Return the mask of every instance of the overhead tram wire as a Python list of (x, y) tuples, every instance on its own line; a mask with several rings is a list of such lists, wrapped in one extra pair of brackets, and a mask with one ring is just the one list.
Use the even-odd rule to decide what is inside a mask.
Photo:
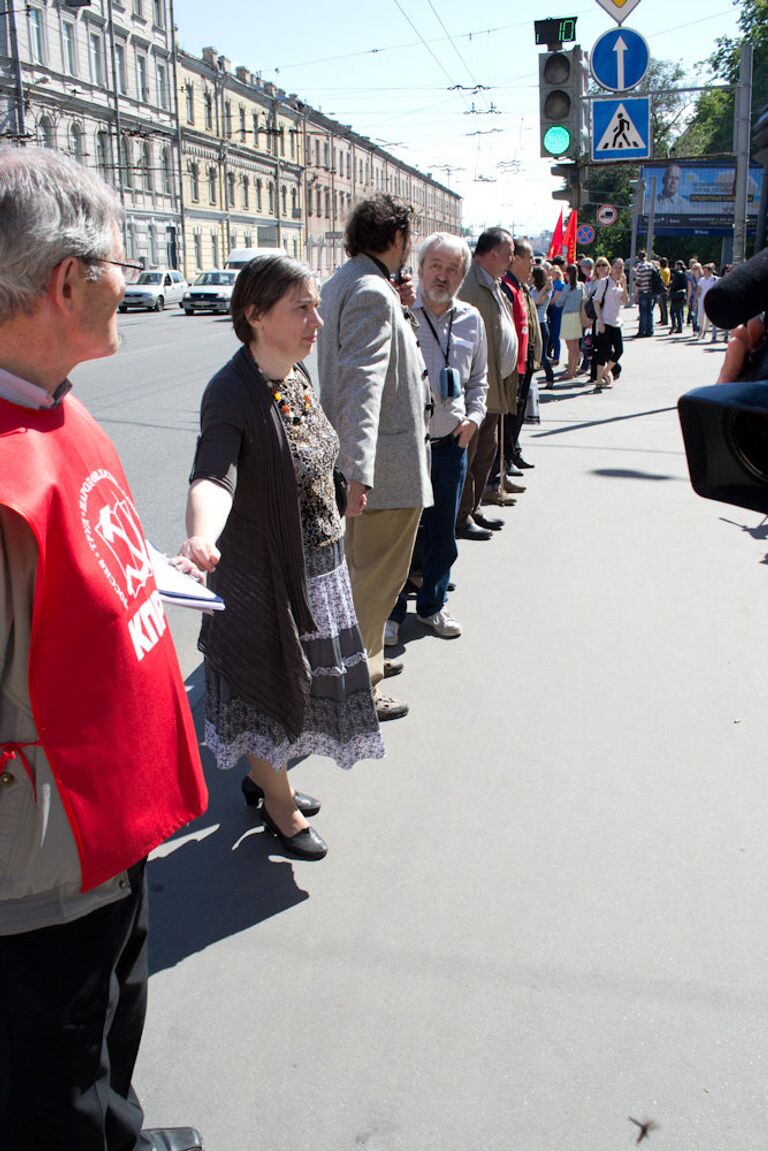
[[(433, 3), (432, 0), (428, 0), (428, 4), (439, 24), (441, 28), (445, 33), (453, 49), (476, 88), (482, 87), (477, 80), (472, 71), (469, 65), (459, 50), (452, 35), (449, 32)], [(486, 101), (489, 97), (485, 97)]]
[[(335, 56), (302, 61), (277, 67), (272, 70), (278, 73), (290, 69), (348, 60), (363, 56), (380, 54), (430, 44), (443, 43), (447, 37), (440, 37), (426, 42), (421, 36), (418, 41), (401, 44), (368, 49), (352, 53), (348, 52)], [(458, 34), (455, 38), (461, 40), (501, 32), (530, 27), (530, 19), (512, 24), (489, 28), (481, 29)], [(594, 10), (590, 7), (576, 12), (576, 16), (588, 14), (593, 14)]]
[[(393, 2), (409, 25), (419, 37), (421, 42), (440, 69), (445, 75), (451, 84), (455, 83), (454, 79), (439, 59), (416, 27), (408, 14), (403, 7), (399, 0), (393, 0)], [(460, 92), (460, 95), (466, 105), (468, 102), (468, 98), (465, 94)]]

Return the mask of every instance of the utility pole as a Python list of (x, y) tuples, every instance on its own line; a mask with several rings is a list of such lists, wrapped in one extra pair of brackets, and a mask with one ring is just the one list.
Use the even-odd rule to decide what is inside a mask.
[(133, 187), (133, 172), (128, 173), (125, 158), (125, 149), (121, 123), (117, 63), (112, 0), (108, 0), (107, 6), (110, 55), (110, 72), (112, 81), (110, 95), (112, 99), (116, 149), (118, 194), (123, 211), (123, 240), (124, 246), (127, 252), (127, 220), (125, 210), (125, 183), (130, 179)]
[(733, 261), (742, 262), (746, 256), (747, 193), (749, 166), (753, 49), (751, 43), (743, 41), (740, 48), (740, 61), (739, 82), (736, 92), (734, 124), (734, 151), (736, 159), (736, 171), (734, 205)]
[(655, 174), (651, 177), (650, 188), (646, 243), (648, 258), (652, 260), (654, 239), (655, 215), (655, 207), (657, 183), (657, 177)]
[(9, 36), (11, 56), (14, 63), (16, 90), (16, 134), (19, 142), (23, 142), (26, 135), (24, 100), (24, 94), (22, 80), (22, 73), (15, 14), (14, 0), (10, 0), (6, 12), (9, 24)]
[(630, 265), (629, 290), (630, 300), (634, 289), (634, 271), (636, 259), (638, 226), (638, 218), (642, 211), (644, 195), (644, 182), (641, 177), (636, 181), (634, 198), (632, 208), (631, 240), (629, 261)]

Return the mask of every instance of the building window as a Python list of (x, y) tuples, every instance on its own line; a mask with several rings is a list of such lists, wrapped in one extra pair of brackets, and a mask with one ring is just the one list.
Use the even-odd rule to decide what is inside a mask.
[(268, 187), (268, 199), (269, 203), (268, 210), (270, 215), (274, 217), (275, 211), (275, 192), (274, 185), (270, 180)]
[(124, 167), (124, 181), (126, 188), (133, 189), (134, 185), (133, 152), (132, 142), (125, 134), (122, 138), (122, 156)]
[(293, 129), (289, 130), (290, 150), (290, 155), (292, 160), (296, 160), (296, 130)]
[(260, 146), (260, 119), (258, 113), (254, 113), (252, 117), (253, 147), (258, 149)]
[(242, 143), (246, 143), (246, 137), (247, 133), (246, 126), (246, 111), (244, 106), (240, 105), (239, 108), (239, 127), (240, 139)]
[(285, 130), (282, 126), (279, 131), (279, 146), (280, 156), (283, 157), (285, 156)]
[(214, 267), (219, 267), (220, 263), (219, 256), (219, 236), (217, 231), (211, 231), (211, 249), (213, 264)]
[(161, 163), (162, 185), (164, 194), (170, 196), (173, 192), (172, 166), (170, 149), (166, 146), (161, 149)]
[(256, 186), (256, 205), (257, 211), (261, 212), (263, 208), (263, 183), (261, 178), (257, 178), (255, 188)]
[(78, 124), (74, 123), (70, 125), (69, 134), (69, 147), (70, 155), (78, 161), (82, 162), (84, 158), (83, 133), (82, 130)]
[(247, 176), (243, 176), (242, 181), (242, 206), (244, 210), (249, 210), (249, 179)]
[(138, 166), (139, 182), (144, 191), (149, 192), (153, 191), (152, 169), (151, 154), (149, 144), (145, 142), (140, 146)]
[(143, 20), (144, 15), (143, 6), (143, 0), (133, 0), (133, 15)]
[(194, 202), (200, 200), (199, 163), (193, 162), (189, 164), (189, 172), (191, 197)]
[(232, 112), (231, 101), (226, 100), (224, 104), (224, 134), (227, 138), (231, 138), (232, 134)]
[(320, 165), (320, 140), (315, 138), (315, 164), (318, 168)]
[(103, 58), (103, 45), (101, 35), (96, 32), (90, 32), (88, 37), (91, 81), (94, 85), (103, 86), (104, 79)]
[(331, 218), (331, 199), (330, 192), (326, 189), (325, 198), (325, 217), (327, 220)]
[(205, 129), (209, 131), (213, 131), (213, 113), (212, 96), (210, 92), (206, 91), (204, 97), (204, 119)]
[(330, 168), (330, 146), (327, 140), (324, 143), (324, 164), (325, 168)]
[(346, 175), (348, 179), (351, 178), (351, 157), (350, 153), (347, 153), (346, 158)]
[(292, 213), (293, 218), (297, 218), (298, 214), (298, 191), (294, 186), (291, 191)]
[(287, 214), (287, 190), (284, 184), (281, 188), (281, 209), (282, 215), (284, 218)]
[(126, 255), (128, 260), (136, 260), (136, 245), (135, 228), (133, 222), (129, 221), (126, 226)]
[(215, 205), (217, 202), (217, 173), (215, 167), (211, 166), (208, 170), (208, 191), (210, 204)]
[(163, 63), (158, 63), (156, 67), (158, 95), (158, 102), (161, 108), (168, 109), (169, 105), (169, 99), (167, 79), (167, 66)]
[(185, 85), (186, 113), (187, 122), (190, 124), (194, 124), (194, 90), (192, 84), (189, 83)]
[(153, 266), (157, 266), (158, 262), (158, 247), (156, 226), (154, 224), (150, 224), (149, 229), (149, 248), (150, 262)]
[(138, 96), (140, 100), (147, 102), (149, 98), (148, 77), (148, 66), (147, 57), (140, 53), (136, 53), (136, 61)]
[(38, 142), (44, 147), (52, 149), (55, 145), (53, 128), (51, 120), (46, 116), (42, 116), (38, 123)]
[(318, 187), (316, 190), (316, 213), (319, 218), (322, 212), (322, 196), (321, 189)]
[(126, 49), (124, 44), (115, 43), (115, 56), (116, 86), (119, 93), (124, 95), (128, 93), (126, 59)]
[(153, 7), (153, 18), (155, 26), (162, 28), (165, 28), (165, 14), (164, 10), (165, 6), (165, 0), (154, 0)]
[(249, 231), (245, 231), (243, 238), (243, 246), (246, 248), (250, 248), (252, 245), (252, 233)]
[(202, 270), (203, 261), (202, 250), (202, 233), (196, 232), (193, 237), (194, 247), (194, 255), (196, 268)]
[(68, 21), (62, 21), (62, 32), (63, 64), (65, 72), (71, 76), (75, 76), (77, 72), (76, 63), (76, 30), (74, 25)]
[(110, 143), (108, 135), (103, 128), (96, 133), (96, 161), (98, 170), (102, 178), (111, 182), (111, 164)]
[(40, 9), (30, 7), (28, 10), (28, 18), (30, 55), (33, 63), (40, 64), (44, 63), (43, 19), (43, 15)]
[(235, 204), (235, 177), (232, 172), (228, 172), (226, 176), (226, 204), (227, 208), (234, 208)]

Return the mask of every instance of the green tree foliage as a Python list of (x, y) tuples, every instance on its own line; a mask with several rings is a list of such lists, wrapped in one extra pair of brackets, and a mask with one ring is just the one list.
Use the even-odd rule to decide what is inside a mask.
[[(753, 48), (753, 78), (752, 107), (753, 119), (768, 103), (768, 0), (732, 0), (738, 11), (739, 38), (724, 36), (717, 38), (715, 52), (701, 65), (706, 65), (720, 82), (734, 84), (738, 83), (740, 46), (743, 40), (749, 41)], [(700, 94), (696, 109), (685, 130), (678, 138), (675, 149), (679, 155), (708, 155), (732, 150), (733, 135), (734, 98), (731, 92), (715, 90)]]

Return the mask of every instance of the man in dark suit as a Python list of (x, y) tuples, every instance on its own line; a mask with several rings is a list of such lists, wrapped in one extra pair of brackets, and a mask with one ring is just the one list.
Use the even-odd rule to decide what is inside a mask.
[(501, 279), (508, 269), (513, 250), (513, 239), (509, 232), (499, 226), (483, 231), (477, 242), (472, 262), (458, 294), (459, 298), (477, 307), (484, 322), (488, 353), (488, 377), (487, 412), (479, 431), (468, 446), (467, 472), (457, 522), (457, 538), (487, 540), (504, 524), (500, 518), (487, 516), (481, 511), (481, 502), (497, 450), (499, 416), (513, 417), (517, 407), (517, 337), (509, 304), (500, 286)]

